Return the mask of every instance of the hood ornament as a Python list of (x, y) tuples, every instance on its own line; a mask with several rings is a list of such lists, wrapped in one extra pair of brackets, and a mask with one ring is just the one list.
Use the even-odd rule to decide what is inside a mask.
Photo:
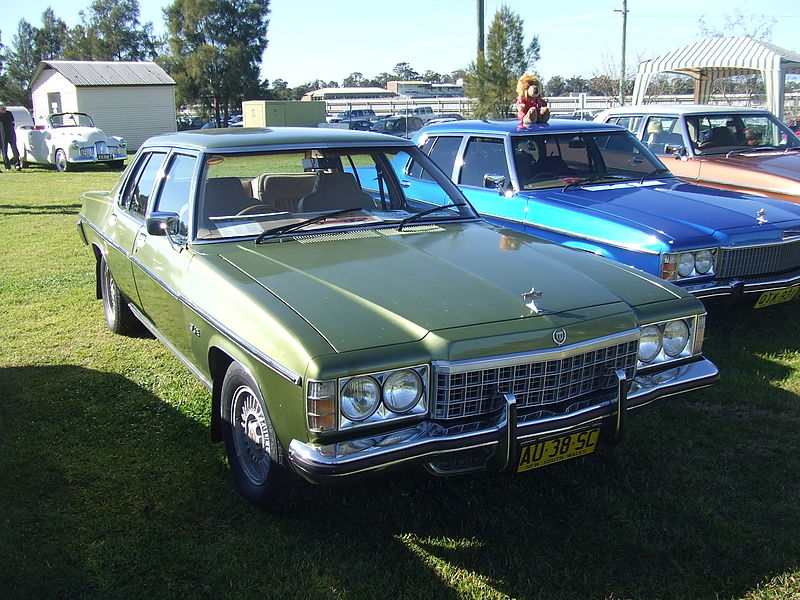
[(542, 297), (543, 293), (544, 292), (536, 291), (533, 286), (530, 291), (522, 294), (522, 299), (528, 301), (526, 305), (532, 312), (537, 313), (541, 312), (541, 309), (535, 303), (538, 298)]
[(763, 224), (768, 222), (765, 216), (767, 211), (766, 211), (763, 207), (758, 210), (756, 220), (759, 224)]

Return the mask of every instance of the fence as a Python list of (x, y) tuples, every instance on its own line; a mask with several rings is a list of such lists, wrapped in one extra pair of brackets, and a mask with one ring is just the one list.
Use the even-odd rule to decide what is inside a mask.
[[(439, 97), (410, 99), (398, 98), (358, 99), (346, 99), (326, 100), (326, 109), (329, 114), (333, 115), (344, 110), (368, 108), (372, 108), (378, 116), (385, 116), (395, 114), (401, 109), (423, 106), (429, 106), (433, 108), (434, 113), (458, 113), (466, 117), (470, 117), (475, 100), (465, 97)], [(581, 110), (590, 111), (600, 110), (618, 105), (617, 99), (610, 99), (604, 96), (546, 97), (551, 112), (573, 112)], [(715, 104), (766, 108), (766, 101), (764, 95), (733, 94), (724, 96), (712, 96), (710, 103)], [(784, 103), (784, 118), (789, 119), (800, 113), (800, 92), (786, 92)], [(693, 95), (666, 95), (650, 100), (650, 103), (689, 104), (693, 103)]]

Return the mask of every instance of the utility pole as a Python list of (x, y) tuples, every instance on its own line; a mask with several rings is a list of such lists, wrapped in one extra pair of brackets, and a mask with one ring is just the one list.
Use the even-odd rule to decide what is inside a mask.
[(478, 56), (484, 52), (484, 0), (477, 0), (478, 31), (478, 43), (477, 48)]
[(622, 12), (622, 37), (621, 60), (621, 67), (619, 83), (619, 102), (620, 106), (625, 106), (626, 88), (626, 63), (625, 59), (626, 51), (626, 36), (627, 14), (627, 0), (622, 0), (622, 10), (617, 9), (613, 12)]

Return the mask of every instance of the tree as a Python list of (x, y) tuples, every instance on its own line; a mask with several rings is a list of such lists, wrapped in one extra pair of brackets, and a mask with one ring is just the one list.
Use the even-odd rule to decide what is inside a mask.
[(401, 62), (396, 65), (393, 72), (398, 80), (405, 81), (414, 81), (420, 79), (420, 75), (406, 62)]
[(231, 107), (238, 106), (245, 97), (258, 94), (260, 89), (259, 74), (262, 55), (267, 46), (269, 0), (176, 0), (164, 10), (168, 33), (169, 52), (161, 61), (165, 69), (178, 82), (177, 96), (181, 103), (194, 103), (198, 101), (207, 109), (212, 109), (218, 123), (227, 120)]
[(515, 88), (517, 79), (528, 70), (539, 57), (540, 49), (538, 37), (534, 37), (530, 44), (525, 48), (523, 41), (523, 20), (506, 6), (502, 6), (496, 13), (488, 34), (486, 52), (478, 55), (476, 62), (469, 66), (465, 83), (465, 93), (469, 96), (477, 99), (474, 114), (477, 118), (508, 116), (516, 95)]
[(157, 44), (154, 36), (152, 23), (141, 24), (139, 20), (140, 12), (138, 0), (94, 0), (89, 8), (88, 14), (80, 10), (81, 23), (71, 31), (70, 41), (65, 53), (69, 58), (85, 60), (109, 60), (132, 61), (151, 60), (155, 58)]
[(561, 77), (556, 75), (547, 80), (545, 87), (545, 94), (548, 96), (553, 96), (557, 97), (566, 95), (567, 89), (565, 80)]
[(365, 80), (363, 74), (359, 72), (353, 72), (347, 77), (342, 81), (342, 87), (362, 87)]
[(9, 52), (7, 62), (7, 88), (11, 96), (6, 98), (6, 102), (12, 102), (12, 96), (14, 102), (25, 105), (30, 107), (30, 86), (33, 75), (40, 61), (36, 46), (36, 30), (26, 19), (21, 19), (18, 24), (17, 32), (12, 41), (13, 49)]

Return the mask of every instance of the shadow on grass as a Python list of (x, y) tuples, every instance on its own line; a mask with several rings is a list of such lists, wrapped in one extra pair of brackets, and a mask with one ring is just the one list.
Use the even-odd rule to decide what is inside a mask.
[(81, 207), (80, 203), (71, 203), (69, 204), (57, 204), (53, 205), (41, 204), (34, 205), (8, 204), (0, 204), (0, 216), (19, 216), (42, 215), (77, 215)]
[[(741, 597), (773, 576), (797, 568), (800, 546), (796, 532), (800, 523), (800, 468), (795, 450), (798, 425), (797, 396), (770, 383), (789, 370), (759, 354), (786, 351), (786, 331), (770, 322), (785, 311), (755, 319), (764, 336), (754, 339), (755, 351), (738, 347), (749, 326), (739, 318), (710, 345), (724, 374), (718, 387), (662, 402), (631, 415), (629, 435), (621, 446), (518, 477), (492, 473), (437, 480), (416, 469), (396, 471), (331, 489), (299, 484), (290, 507), (270, 515), (248, 506), (232, 489), (221, 446), (210, 444), (208, 427), (122, 376), (71, 366), (5, 368), (0, 371), (0, 469), (4, 484), (0, 489), (0, 581), (8, 598), (394, 598), (694, 598)], [(749, 408), (739, 400), (726, 407), (726, 390), (748, 389)], [(727, 362), (737, 361), (737, 378), (725, 378)]]

